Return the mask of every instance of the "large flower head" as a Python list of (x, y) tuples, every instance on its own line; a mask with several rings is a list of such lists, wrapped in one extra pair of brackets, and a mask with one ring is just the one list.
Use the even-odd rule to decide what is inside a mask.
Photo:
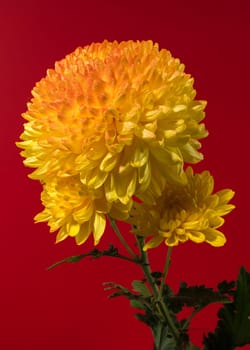
[(136, 42), (130, 41), (121, 43), (106, 41), (77, 49), (64, 59), (56, 63), (54, 69), (49, 69), (45, 78), (38, 82), (32, 91), (33, 97), (28, 106), (28, 110), (22, 115), (27, 121), (24, 126), (24, 131), (18, 144), (23, 149), (24, 165), (37, 169), (29, 176), (44, 183), (50, 183), (52, 179), (68, 179), (81, 183), (94, 193), (101, 190), (106, 200), (118, 211), (120, 205), (131, 205), (131, 198), (135, 195), (148, 201), (160, 195), (167, 180), (173, 183), (185, 183), (186, 177), (182, 167), (184, 162), (195, 163), (201, 160), (202, 156), (199, 152), (200, 144), (198, 140), (208, 135), (203, 124), (199, 123), (204, 117), (205, 101), (194, 100), (196, 93), (193, 87), (193, 79), (184, 72), (184, 66), (165, 49), (159, 50), (158, 46), (150, 41)]
[(135, 234), (150, 238), (144, 246), (145, 250), (156, 247), (163, 242), (169, 246), (175, 246), (183, 242), (190, 240), (196, 243), (206, 242), (213, 246), (218, 247), (224, 245), (226, 241), (224, 234), (217, 229), (224, 224), (224, 220), (222, 217), (231, 211), (235, 206), (228, 203), (235, 193), (232, 190), (226, 189), (213, 193), (214, 182), (212, 177), (208, 171), (205, 171), (200, 174), (194, 174), (192, 168), (188, 167), (186, 171), (187, 180), (187, 184), (167, 185), (161, 196), (152, 205), (144, 203), (135, 203), (131, 211), (131, 215), (129, 221), (134, 227)]

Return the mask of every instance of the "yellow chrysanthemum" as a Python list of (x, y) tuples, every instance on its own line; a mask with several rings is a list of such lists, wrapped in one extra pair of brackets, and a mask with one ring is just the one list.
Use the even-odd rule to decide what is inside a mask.
[(51, 232), (59, 231), (55, 240), (58, 242), (63, 240), (69, 236), (74, 237), (77, 244), (82, 244), (87, 240), (91, 233), (93, 233), (94, 239), (94, 243), (97, 244), (104, 232), (106, 224), (106, 214), (110, 208), (102, 191), (96, 192), (94, 197), (80, 181), (73, 177), (66, 177), (68, 178), (56, 179), (45, 184), (42, 194), (42, 201), (45, 209), (35, 217), (35, 222), (48, 222)]
[[(105, 230), (106, 224), (106, 215), (108, 214), (117, 219), (123, 220), (127, 218), (128, 206), (121, 203), (113, 203), (111, 204), (106, 201), (103, 189), (93, 192), (89, 191), (86, 186), (81, 183), (78, 176), (73, 177), (61, 178), (54, 179), (43, 185), (43, 191), (41, 195), (42, 202), (45, 208), (43, 211), (35, 216), (35, 222), (48, 222), (51, 232), (58, 231), (56, 238), (56, 242), (60, 242), (68, 237), (74, 237), (77, 244), (83, 244), (93, 232), (94, 240), (94, 245), (98, 244)], [(131, 210), (132, 201), (129, 208)]]
[(188, 167), (186, 171), (187, 181), (186, 185), (177, 184), (166, 187), (161, 197), (156, 200), (156, 203), (151, 205), (143, 203), (135, 203), (131, 212), (131, 216), (129, 222), (134, 225), (134, 232), (138, 235), (150, 237), (144, 247), (145, 250), (156, 247), (163, 242), (169, 246), (176, 246), (180, 242), (185, 242), (189, 239), (196, 243), (206, 242), (213, 246), (218, 247), (224, 245), (226, 241), (225, 236), (217, 229), (224, 224), (223, 216), (230, 212), (235, 206), (228, 203), (235, 193), (231, 190), (225, 189), (213, 194), (214, 183), (213, 178), (207, 170), (199, 174), (193, 174), (192, 168)]
[[(195, 100), (196, 93), (193, 87), (193, 79), (184, 72), (184, 66), (165, 49), (159, 50), (158, 46), (150, 41), (138, 42), (129, 41), (120, 43), (106, 41), (78, 49), (56, 64), (54, 69), (47, 70), (47, 76), (37, 83), (32, 92), (33, 96), (27, 111), (23, 116), (28, 122), (24, 125), (24, 131), (18, 146), (24, 149), (22, 153), (25, 165), (37, 169), (29, 176), (44, 183), (50, 183), (52, 179), (75, 178), (93, 192), (101, 189), (108, 203), (114, 203), (114, 210), (119, 211), (119, 203), (130, 206), (133, 194), (148, 201), (160, 195), (167, 179), (173, 183), (186, 181), (183, 166), (184, 162), (194, 163), (201, 160), (202, 156), (198, 151), (200, 144), (198, 140), (206, 136), (207, 132), (200, 122), (204, 117), (205, 102)], [(50, 196), (50, 184), (45, 188), (46, 196)]]

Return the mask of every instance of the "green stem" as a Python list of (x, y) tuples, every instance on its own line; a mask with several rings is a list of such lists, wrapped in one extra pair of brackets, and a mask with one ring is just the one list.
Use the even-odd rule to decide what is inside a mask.
[(194, 310), (191, 314), (186, 320), (182, 327), (183, 331), (184, 330), (188, 328), (190, 323), (193, 318), (202, 308), (198, 308)]
[(179, 339), (180, 334), (174, 323), (169, 311), (166, 305), (161, 298), (158, 302), (163, 314), (166, 321), (176, 341), (180, 340)]
[[(159, 288), (153, 280), (147, 252), (146, 253), (143, 249), (144, 243), (144, 238), (139, 236), (136, 236), (137, 240), (141, 254), (141, 259), (142, 263), (141, 265), (144, 272), (144, 274), (150, 285), (152, 289), (153, 294), (156, 298), (157, 302), (164, 317), (175, 339), (178, 341), (179, 337), (179, 332), (174, 323), (169, 311), (160, 294)], [(170, 259), (170, 256), (171, 250), (168, 255), (167, 261), (171, 260)]]
[(108, 256), (114, 258), (116, 258), (128, 261), (135, 264), (141, 264), (140, 260), (138, 258), (136, 259), (131, 258), (127, 256), (123, 255), (118, 252), (118, 249), (115, 248), (111, 245), (108, 250), (101, 251), (97, 249), (96, 248), (89, 252), (84, 254), (76, 255), (68, 257), (53, 264), (46, 269), (50, 270), (54, 268), (56, 268), (55, 267), (64, 263), (75, 263), (86, 257), (93, 257), (93, 259), (102, 258), (100, 257)]
[(131, 256), (134, 259), (138, 260), (138, 257), (133, 251), (124, 238), (121, 233), (115, 221), (112, 217), (108, 216), (110, 223), (112, 228), (123, 245), (124, 247)]
[(157, 286), (152, 277), (152, 274), (148, 258), (148, 253), (143, 250), (144, 242), (144, 238), (139, 236), (136, 236), (141, 255), (141, 266), (143, 270), (145, 276), (152, 290), (153, 294), (157, 299), (158, 297), (159, 291)]
[(163, 290), (166, 279), (167, 276), (170, 263), (170, 259), (173, 248), (174, 247), (168, 247), (166, 261), (164, 266), (164, 270), (163, 273), (160, 287), (159, 296), (161, 299), (163, 292)]

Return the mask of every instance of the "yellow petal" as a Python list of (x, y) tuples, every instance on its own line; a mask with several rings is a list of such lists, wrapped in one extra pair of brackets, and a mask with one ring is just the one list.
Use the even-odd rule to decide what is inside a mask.
[(101, 141), (93, 143), (91, 145), (89, 149), (86, 154), (87, 159), (91, 160), (98, 160), (102, 158), (106, 153), (107, 151), (104, 145), (104, 143), (101, 139)]
[(76, 222), (82, 224), (82, 223), (87, 221), (90, 220), (91, 217), (93, 213), (93, 209), (94, 209), (92, 200), (85, 200), (85, 201), (82, 208), (74, 212), (73, 213), (73, 217)]
[(187, 220), (184, 224), (183, 222), (183, 228), (185, 228), (187, 230), (193, 230), (197, 229), (200, 225), (200, 221), (199, 220), (193, 221), (188, 220), (188, 222)]
[(112, 155), (111, 153), (107, 153), (103, 159), (102, 160), (99, 167), (101, 171), (106, 172), (110, 172), (117, 164), (119, 157), (116, 155)]
[(90, 187), (90, 188), (97, 189), (101, 187), (103, 185), (107, 178), (109, 174), (107, 172), (101, 171), (97, 168), (89, 172), (86, 178), (86, 185)]
[(216, 207), (216, 211), (217, 215), (223, 216), (231, 212), (235, 207), (235, 205), (229, 204), (225, 205), (218, 205), (220, 206)]
[(50, 212), (45, 209), (45, 210), (38, 214), (34, 217), (35, 222), (45, 222), (49, 220), (50, 220), (51, 216)]
[(235, 192), (229, 189), (223, 189), (225, 190), (218, 191), (216, 194), (218, 195), (220, 204), (225, 204), (227, 203), (234, 197), (235, 193)]
[(76, 223), (67, 223), (66, 225), (66, 229), (68, 233), (68, 235), (72, 237), (76, 236), (79, 232), (81, 227), (80, 224)]
[(75, 240), (77, 245), (81, 245), (81, 244), (85, 243), (85, 242), (89, 237), (91, 233), (91, 224), (89, 220), (88, 222), (86, 222), (81, 225), (81, 229), (77, 236), (75, 236)]
[(179, 242), (177, 235), (173, 234), (169, 237), (170, 238), (165, 239), (165, 244), (169, 246), (177, 246)]
[(130, 164), (134, 167), (142, 167), (148, 160), (149, 151), (147, 146), (145, 145), (147, 144), (139, 144), (139, 143), (135, 145), (135, 149), (132, 155), (131, 156), (131, 160)]
[(188, 143), (182, 147), (182, 153), (184, 158), (186, 162), (191, 163), (197, 163), (203, 159), (203, 155), (194, 148), (190, 143)]
[(209, 226), (213, 228), (217, 228), (223, 225), (225, 220), (221, 217), (216, 215), (217, 216), (213, 216), (209, 218)]
[(151, 180), (151, 165), (148, 161), (144, 166), (138, 168), (138, 173), (137, 171), (138, 176), (138, 180), (139, 184), (138, 192), (141, 193), (145, 192), (148, 187), (149, 187)]
[(56, 237), (56, 243), (60, 242), (67, 238), (68, 236), (68, 234), (65, 226), (63, 226), (59, 231)]
[(131, 168), (129, 174), (123, 175), (118, 174), (114, 174), (113, 178), (114, 180), (114, 189), (116, 193), (117, 197), (122, 203), (126, 204), (133, 195), (134, 195), (136, 187), (137, 181), (137, 172), (135, 169)]
[(148, 249), (158, 247), (163, 241), (165, 239), (160, 236), (155, 236), (146, 243), (143, 248), (143, 251), (147, 251)]
[(114, 185), (114, 177), (112, 173), (111, 173), (104, 185), (105, 196), (108, 202), (111, 203), (114, 201), (116, 201), (118, 199), (116, 191)]
[(205, 234), (203, 232), (195, 231), (191, 231), (187, 233), (188, 238), (194, 242), (197, 243), (201, 243), (205, 241)]
[(94, 236), (94, 243), (96, 246), (99, 242), (104, 232), (106, 225), (106, 219), (104, 215), (97, 213), (96, 213), (94, 221), (94, 230), (93, 234)]
[(206, 242), (215, 247), (219, 247), (224, 245), (226, 242), (226, 238), (220, 231), (210, 228), (209, 228), (204, 231), (206, 238)]

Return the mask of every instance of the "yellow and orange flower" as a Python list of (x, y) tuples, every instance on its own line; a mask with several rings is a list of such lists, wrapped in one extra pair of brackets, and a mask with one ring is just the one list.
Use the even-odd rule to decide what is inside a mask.
[(135, 234), (149, 238), (144, 247), (145, 250), (159, 246), (163, 242), (169, 246), (175, 246), (188, 240), (198, 243), (206, 242), (213, 246), (218, 247), (224, 245), (226, 241), (224, 234), (217, 229), (224, 224), (224, 220), (222, 217), (230, 212), (235, 206), (228, 203), (235, 193), (232, 190), (226, 189), (213, 193), (214, 182), (213, 178), (207, 170), (199, 174), (194, 174), (192, 168), (188, 167), (186, 171), (187, 181), (187, 185), (177, 184), (167, 185), (162, 195), (152, 205), (144, 203), (135, 203), (131, 211), (129, 221), (134, 227), (133, 231)]
[(25, 165), (37, 169), (29, 176), (44, 183), (50, 183), (55, 177), (59, 187), (60, 179), (76, 179), (93, 192), (103, 191), (105, 200), (118, 210), (120, 205), (131, 205), (131, 198), (136, 195), (148, 201), (160, 195), (166, 181), (186, 183), (183, 162), (195, 163), (201, 160), (202, 156), (199, 152), (200, 144), (198, 140), (208, 135), (204, 125), (199, 123), (204, 117), (205, 101), (194, 100), (196, 93), (193, 87), (193, 79), (184, 72), (184, 66), (165, 49), (159, 50), (158, 46), (150, 41), (136, 42), (130, 41), (121, 43), (105, 41), (76, 49), (73, 53), (55, 64), (55, 69), (49, 69), (45, 78), (38, 82), (32, 91), (33, 97), (23, 117), (27, 120), (18, 146), (24, 149), (22, 153)]

